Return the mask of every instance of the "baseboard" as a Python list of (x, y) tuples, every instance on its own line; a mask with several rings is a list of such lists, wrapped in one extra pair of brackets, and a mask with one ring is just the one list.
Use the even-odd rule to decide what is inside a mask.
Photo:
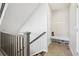
[(77, 51), (75, 54), (74, 52), (69, 43), (69, 48), (73, 56), (77, 56)]
[(73, 56), (74, 56), (73, 50), (72, 49), (70, 45), (69, 44), (69, 48)]
[(1, 53), (5, 56), (8, 56), (4, 51), (3, 49), (0, 49)]

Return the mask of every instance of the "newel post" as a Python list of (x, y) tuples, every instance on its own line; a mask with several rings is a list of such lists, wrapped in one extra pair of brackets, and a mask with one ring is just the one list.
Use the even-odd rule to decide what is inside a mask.
[(27, 56), (30, 56), (30, 36), (31, 32), (27, 32), (25, 33), (26, 39), (26, 46), (27, 50), (26, 48), (27, 52), (26, 50)]

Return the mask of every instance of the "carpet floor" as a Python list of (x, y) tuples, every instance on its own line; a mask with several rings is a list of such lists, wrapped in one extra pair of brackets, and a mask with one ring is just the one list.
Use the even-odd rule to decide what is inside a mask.
[(55, 43), (51, 43), (48, 48), (48, 52), (44, 55), (47, 56), (72, 56), (72, 54), (68, 46), (67, 46), (63, 44)]

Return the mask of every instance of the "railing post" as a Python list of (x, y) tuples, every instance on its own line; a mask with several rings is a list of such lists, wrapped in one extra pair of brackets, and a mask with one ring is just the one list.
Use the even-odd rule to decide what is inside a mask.
[(26, 40), (27, 50), (26, 54), (27, 52), (27, 56), (30, 56), (30, 33), (32, 32), (26, 32), (25, 34), (26, 36)]

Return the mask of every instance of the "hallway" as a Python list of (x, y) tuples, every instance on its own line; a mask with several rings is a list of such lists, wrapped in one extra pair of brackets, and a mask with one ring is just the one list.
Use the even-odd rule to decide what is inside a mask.
[(69, 48), (67, 48), (69, 47), (64, 45), (64, 44), (55, 43), (51, 43), (48, 48), (48, 53), (44, 56), (72, 56), (72, 54)]
[[(40, 55), (37, 53), (41, 53), (42, 55), (43, 51), (44, 53), (47, 52), (45, 55), (46, 56), (72, 56), (71, 50), (73, 52), (73, 56), (78, 55), (79, 55), (79, 37), (76, 36), (79, 36), (79, 20), (78, 22), (79, 18), (79, 5), (74, 3), (45, 3), (47, 4), (41, 3), (1, 3), (0, 11), (1, 13), (0, 18), (1, 16), (0, 21), (1, 19), (0, 24), (1, 24), (0, 27), (0, 49), (3, 49), (1, 50), (0, 51), (0, 56), (4, 55), (4, 52), (3, 54), (2, 50), (7, 54), (5, 55), (12, 56), (25, 56), (36, 55)], [(60, 43), (51, 43), (52, 40), (50, 39), (57, 39), (59, 41), (61, 40), (62, 42), (67, 41), (68, 41), (69, 45), (68, 47), (67, 45)], [(42, 33), (46, 33), (45, 35)], [(32, 53), (29, 52), (33, 51), (32, 52)], [(77, 22), (78, 24), (76, 24)]]

